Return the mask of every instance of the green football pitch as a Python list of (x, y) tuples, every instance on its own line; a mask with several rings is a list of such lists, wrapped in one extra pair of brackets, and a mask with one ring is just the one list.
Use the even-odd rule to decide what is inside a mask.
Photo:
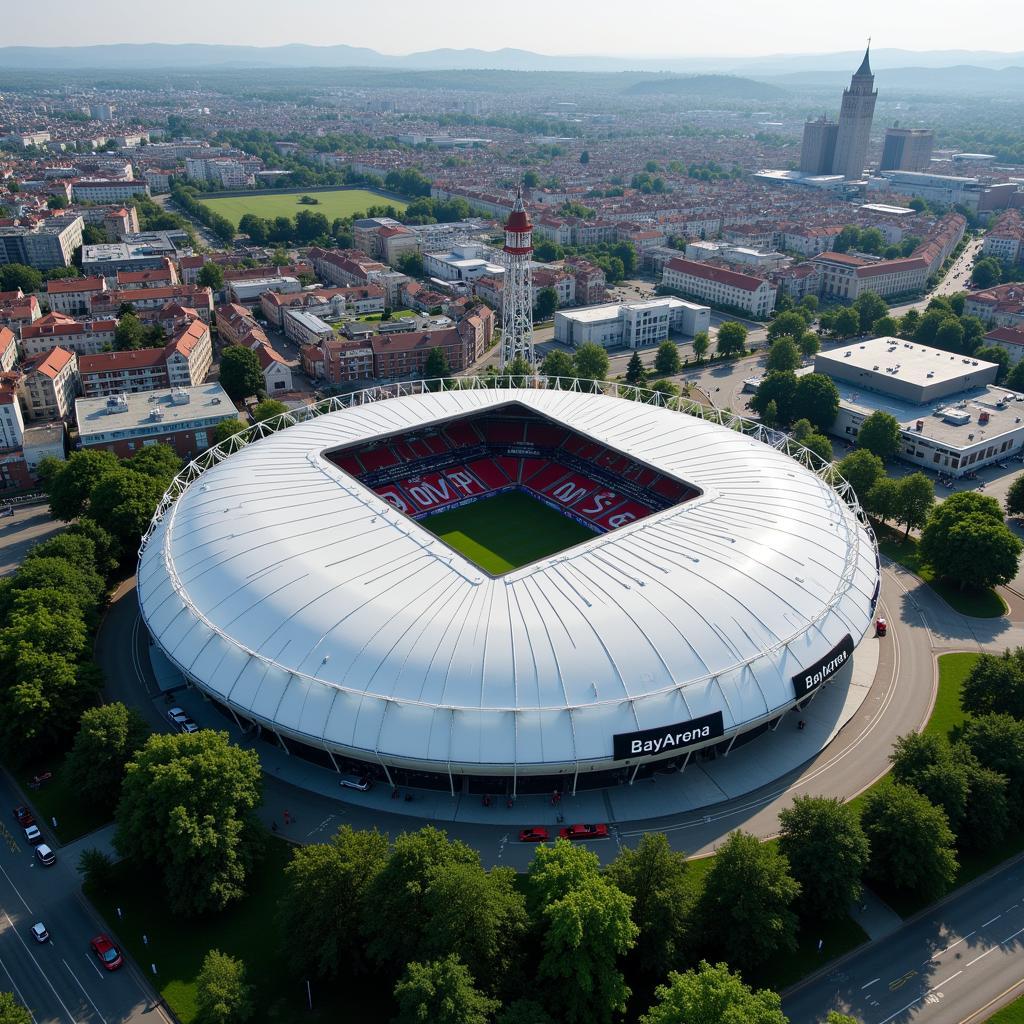
[[(239, 196), (205, 199), (199, 198), (201, 202), (215, 212), (224, 216), (237, 227), (241, 217), (249, 212), (263, 218), (282, 216), (292, 217), (302, 210), (324, 214), (330, 223), (336, 218), (365, 212), (370, 206), (393, 205), (399, 213), (405, 212), (406, 203), (371, 191), (359, 189), (349, 189), (323, 192), (304, 192), (300, 190), (291, 193), (265, 194), (254, 192)], [(303, 194), (317, 200), (317, 204), (302, 204), (298, 201)]]
[(422, 526), (492, 575), (499, 575), (593, 538), (595, 533), (523, 492), (509, 491), (457, 509), (441, 512), (419, 521)]

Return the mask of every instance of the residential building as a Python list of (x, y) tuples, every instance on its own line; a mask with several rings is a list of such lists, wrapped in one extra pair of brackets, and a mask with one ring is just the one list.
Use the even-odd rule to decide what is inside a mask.
[(283, 320), (283, 327), (285, 336), (299, 345), (315, 345), (334, 336), (334, 329), (316, 316), (303, 310), (289, 309), (284, 311)]
[(239, 279), (226, 284), (225, 288), (230, 302), (251, 306), (259, 305), (262, 294), (269, 291), (285, 294), (293, 294), (301, 292), (302, 286), (297, 278), (286, 276), (269, 276), (267, 277)]
[[(18, 396), (20, 374), (5, 371), (0, 374), (0, 449), (21, 449), (25, 428), (24, 420)], [(5, 485), (0, 475), (0, 487)]]
[(1024, 284), (1016, 283), (1009, 283), (970, 293), (965, 297), (964, 314), (978, 317), (985, 323), (993, 327), (1024, 325)]
[(46, 282), (46, 300), (53, 312), (76, 316), (86, 315), (90, 312), (93, 296), (107, 291), (106, 279), (101, 276), (51, 280)]
[(122, 457), (129, 457), (146, 446), (157, 443), (168, 443), (181, 458), (192, 459), (214, 443), (214, 429), (222, 420), (237, 418), (237, 411), (219, 383), (209, 383), (200, 386), (77, 399), (75, 412), (82, 448), (104, 448)]
[(576, 300), (575, 288), (576, 280), (572, 274), (562, 270), (543, 267), (533, 269), (532, 278), (533, 303), (535, 307), (541, 291), (549, 288), (555, 291), (558, 299), (557, 306), (561, 307), (572, 305)]
[[(156, 271), (167, 274), (170, 264), (166, 248), (162, 246), (155, 247), (145, 242), (141, 243), (118, 242), (87, 245), (83, 246), (82, 255), (82, 272), (103, 276), (113, 284), (123, 272)], [(177, 274), (173, 272), (167, 284), (177, 284)], [(137, 287), (140, 285), (126, 285), (126, 287)]]
[(30, 325), (23, 327), (21, 334), (21, 348), (23, 357), (31, 357), (42, 354), (58, 346), (80, 357), (100, 352), (114, 345), (117, 322), (115, 318), (81, 321), (61, 313), (51, 312)]
[(78, 361), (74, 352), (57, 347), (23, 361), (20, 394), (27, 418), (32, 421), (64, 419), (72, 414), (76, 395), (79, 387)]
[(703, 300), (708, 304), (736, 308), (753, 317), (768, 317), (774, 308), (776, 293), (775, 286), (765, 279), (681, 258), (674, 258), (664, 265), (662, 284), (688, 297)]
[(75, 181), (72, 186), (73, 199), (77, 202), (85, 201), (97, 203), (124, 203), (137, 196), (150, 196), (150, 190), (146, 181), (125, 181), (113, 179), (93, 179), (83, 178)]
[(162, 257), (162, 266), (158, 268), (131, 270), (117, 270), (115, 286), (120, 289), (167, 287), (176, 285), (180, 283), (174, 264), (167, 257)]
[(29, 226), (0, 226), (0, 264), (19, 263), (43, 270), (70, 266), (76, 249), (82, 244), (83, 217), (75, 215), (49, 217)]
[(565, 270), (575, 276), (575, 299), (582, 305), (590, 305), (598, 303), (604, 299), (607, 288), (606, 276), (602, 268), (581, 257), (569, 257), (564, 260)]
[(934, 132), (929, 129), (900, 128), (897, 124), (885, 130), (882, 154), (878, 170), (895, 170), (926, 171), (930, 165), (934, 144)]
[(323, 380), (336, 385), (346, 386), (360, 381), (374, 379), (374, 355), (372, 346), (366, 341), (356, 341), (336, 338), (322, 340), (318, 345), (306, 345), (299, 350), (304, 371), (311, 379)]
[(993, 257), (1007, 263), (1024, 263), (1024, 218), (1018, 210), (1010, 209), (1001, 213), (994, 221), (984, 236), (981, 253), (982, 257)]
[(710, 327), (710, 308), (669, 296), (654, 299), (627, 303), (608, 303), (586, 307), (556, 311), (554, 319), (554, 336), (556, 341), (576, 347), (585, 343), (594, 343), (606, 348), (623, 346), (632, 349), (658, 344), (668, 338), (671, 333), (691, 336)]
[(483, 276), (498, 277), (504, 273), (504, 268), (498, 261), (498, 257), (480, 243), (467, 242), (453, 246), (450, 251), (437, 253), (423, 253), (424, 274), (444, 281), (465, 283), (474, 281)]
[(995, 346), (1008, 353), (1011, 365), (1016, 365), (1024, 356), (1024, 323), (1012, 327), (1006, 326), (998, 327), (988, 332), (984, 337), (984, 347)]
[(39, 464), (44, 458), (55, 458), (62, 461), (66, 458), (67, 444), (67, 430), (64, 421), (54, 421), (24, 428), (24, 435), (21, 446), (24, 459), (29, 473), (34, 477), (37, 472)]
[(24, 326), (35, 322), (41, 315), (40, 304), (34, 295), (24, 296), (19, 289), (13, 292), (0, 293), (0, 326), (7, 326), (19, 334)]
[(6, 373), (12, 370), (18, 358), (17, 338), (13, 330), (5, 326), (0, 326), (0, 373)]
[(146, 319), (145, 313), (162, 310), (168, 304), (182, 306), (194, 311), (205, 323), (209, 324), (213, 309), (212, 290), (206, 287), (178, 285), (173, 287), (130, 289), (117, 289), (94, 295), (91, 301), (91, 315), (96, 316), (108, 315), (117, 311), (123, 303), (130, 303), (141, 319)]
[(925, 290), (930, 267), (924, 258), (918, 257), (889, 260), (872, 260), (845, 253), (822, 253), (809, 262), (818, 269), (820, 281), (820, 294), (827, 297), (853, 301), (866, 291), (872, 291), (884, 298), (889, 296), (915, 293)]

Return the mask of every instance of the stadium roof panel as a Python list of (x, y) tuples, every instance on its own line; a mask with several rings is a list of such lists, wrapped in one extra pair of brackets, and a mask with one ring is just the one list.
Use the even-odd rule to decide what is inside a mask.
[[(195, 480), (158, 523), (140, 559), (139, 594), (144, 617), (158, 644), (189, 676), (240, 712), (308, 742), (368, 760), (439, 770), (537, 773), (611, 766), (613, 735), (722, 713), (726, 734), (753, 727), (794, 703), (794, 677), (851, 636), (858, 642), (871, 621), (879, 578), (873, 541), (834, 490), (790, 458), (745, 435), (694, 417), (602, 395), (546, 390), (477, 389), (393, 398), (317, 417), (245, 447)], [(494, 579), (321, 456), (326, 449), (500, 405), (514, 400), (704, 490), (703, 496)]]

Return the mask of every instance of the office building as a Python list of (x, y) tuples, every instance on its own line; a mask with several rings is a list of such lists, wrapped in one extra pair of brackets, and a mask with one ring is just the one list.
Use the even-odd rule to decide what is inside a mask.
[(929, 129), (918, 129), (902, 128), (897, 125), (886, 129), (879, 169), (884, 170), (926, 171), (929, 167), (934, 145), (934, 133)]
[(627, 303), (607, 303), (556, 312), (554, 318), (554, 336), (556, 341), (576, 347), (585, 343), (594, 343), (606, 348), (622, 346), (633, 349), (660, 343), (672, 333), (691, 336), (710, 327), (710, 308), (669, 296), (649, 300)]
[(83, 217), (75, 215), (53, 216), (30, 226), (26, 225), (0, 227), (0, 264), (19, 263), (41, 270), (46, 270), (70, 266), (76, 249), (82, 244)]
[(833, 165), (839, 124), (830, 120), (823, 114), (819, 119), (805, 123), (802, 142), (799, 170), (803, 173), (814, 175), (831, 174)]

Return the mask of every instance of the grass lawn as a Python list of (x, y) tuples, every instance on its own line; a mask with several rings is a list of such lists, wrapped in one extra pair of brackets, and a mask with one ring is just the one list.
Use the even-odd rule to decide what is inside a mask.
[(918, 541), (912, 537), (905, 539), (902, 534), (882, 525), (877, 532), (880, 552), (884, 555), (908, 568), (923, 580), (956, 611), (974, 617), (998, 617), (1005, 614), (1006, 606), (1001, 597), (992, 589), (980, 590), (962, 590), (942, 579), (937, 579), (933, 568), (921, 559)]
[[(42, 825), (54, 832), (61, 843), (66, 844), (107, 824), (112, 820), (112, 816), (88, 801), (83, 801), (78, 787), (65, 768), (63, 757), (32, 763), (16, 772), (17, 779), (27, 797), (29, 804)], [(32, 777), (45, 771), (53, 771), (53, 779), (43, 784), (37, 789), (30, 788), (29, 781)], [(51, 820), (57, 818), (58, 825), (56, 829), (52, 829)]]
[(523, 492), (511, 491), (453, 510), (440, 512), (421, 521), (421, 525), (489, 573), (496, 576), (595, 537), (595, 533)]
[(1024, 997), (1020, 997), (988, 1019), (988, 1024), (1024, 1024)]
[[(196, 920), (173, 918), (164, 907), (155, 879), (123, 862), (118, 867), (116, 895), (95, 902), (113, 932), (148, 974), (150, 963), (157, 965), (156, 985), (182, 1024), (190, 1024), (196, 1017), (196, 979), (205, 955), (212, 947), (240, 958), (246, 963), (247, 980), (255, 986), (255, 1000), (260, 1021), (290, 1022), (299, 1021), (320, 1024), (342, 1020), (389, 1020), (393, 1013), (389, 992), (375, 993), (365, 982), (362, 987), (339, 984), (336, 991), (323, 991), (323, 986), (313, 985), (314, 1012), (307, 1011), (305, 985), (290, 978), (280, 959), (277, 906), (285, 891), (283, 870), (290, 858), (290, 843), (269, 838), (266, 857), (257, 870), (248, 897), (222, 914)], [(124, 916), (119, 921), (115, 907), (121, 907)], [(142, 934), (148, 937), (148, 946), (142, 943)]]
[(966, 717), (960, 706), (960, 696), (963, 683), (978, 659), (978, 655), (971, 653), (942, 654), (938, 659), (939, 679), (935, 705), (924, 730), (925, 734), (941, 734), (948, 735), (953, 728), (962, 724)]
[[(360, 189), (349, 189), (323, 192), (308, 192), (300, 190), (289, 193), (266, 195), (255, 192), (243, 196), (207, 199), (199, 198), (202, 203), (228, 219), (237, 227), (240, 218), (248, 212), (264, 218), (283, 216), (293, 217), (296, 213), (305, 210), (315, 213), (323, 213), (330, 223), (336, 218), (364, 212), (373, 205), (393, 205), (400, 214), (407, 208), (406, 203), (372, 191)], [(305, 194), (319, 201), (315, 204), (302, 204), (297, 201)]]
[[(747, 974), (745, 981), (757, 988), (767, 988), (780, 991), (793, 984), (830, 961), (845, 954), (868, 940), (869, 936), (851, 917), (845, 915), (841, 919), (813, 924), (803, 924), (797, 936), (798, 948), (794, 952), (775, 955), (754, 971)], [(819, 939), (823, 943), (821, 952), (817, 951)]]

